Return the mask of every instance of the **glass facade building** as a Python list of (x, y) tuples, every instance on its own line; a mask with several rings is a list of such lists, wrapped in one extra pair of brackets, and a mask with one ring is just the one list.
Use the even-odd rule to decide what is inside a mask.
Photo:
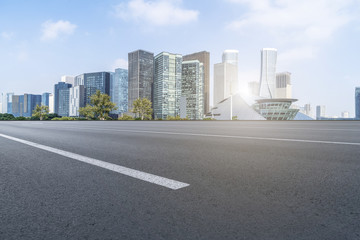
[(12, 114), (12, 99), (14, 98), (12, 98), (14, 95), (14, 93), (7, 93), (6, 96), (7, 109), (7, 113)]
[(70, 103), (69, 110), (69, 116), (74, 117), (79, 117), (79, 111), (81, 107), (85, 107), (85, 93), (83, 84), (78, 86), (75, 86), (70, 88), (69, 91), (69, 105)]
[(292, 94), (291, 77), (291, 73), (289, 72), (283, 72), (281, 73), (276, 73), (276, 85), (275, 98), (292, 98)]
[(112, 112), (114, 114), (122, 114), (127, 112), (128, 110), (128, 70), (118, 68), (120, 69), (115, 69), (115, 73), (112, 74), (110, 85), (110, 91), (111, 101), (115, 103), (118, 109)]
[(98, 89), (101, 93), (106, 94), (110, 96), (110, 73), (108, 72), (97, 72), (95, 73), (85, 73), (83, 77), (84, 81), (85, 99), (85, 106), (91, 103), (90, 97), (95, 94)]
[(54, 112), (58, 114), (60, 116), (69, 116), (69, 95), (70, 91), (69, 90), (72, 86), (73, 85), (64, 82), (60, 82), (54, 86)]
[(48, 106), (49, 108), (49, 101), (50, 93), (44, 93), (42, 94), (42, 98), (41, 105), (44, 106)]
[(276, 84), (276, 71), (277, 53), (277, 49), (271, 48), (265, 48), (261, 50), (261, 67), (260, 88), (259, 93), (260, 97), (271, 99), (271, 98), (275, 98)]
[(360, 120), (360, 87), (357, 87), (355, 90), (355, 118)]
[(42, 97), (41, 95), (25, 94), (23, 95), (13, 95), (12, 98), (12, 114), (16, 117), (21, 117), (19, 116), (26, 117), (31, 117), (33, 112), (35, 109), (37, 105), (41, 106)]
[(183, 61), (187, 61), (196, 60), (203, 64), (204, 86), (204, 113), (209, 113), (210, 111), (210, 53), (206, 51), (202, 51), (202, 52), (195, 53), (183, 56)]
[(326, 117), (326, 107), (323, 105), (318, 105), (320, 106), (316, 106), (316, 120), (321, 120), (321, 119)]
[(133, 108), (133, 103), (136, 99), (141, 98), (146, 98), (153, 101), (153, 94), (154, 72), (154, 54), (143, 50), (138, 50), (128, 54), (128, 112)]
[(194, 61), (184, 61), (182, 64), (182, 85), (181, 94), (186, 100), (186, 116), (191, 120), (199, 120), (203, 119), (204, 115), (204, 77), (203, 68), (204, 70), (203, 64), (196, 60)]
[(155, 63), (154, 86), (154, 100), (153, 98), (154, 115), (155, 119), (165, 119), (169, 116), (179, 116), (180, 112), (180, 103), (182, 82), (182, 56), (177, 54), (173, 54), (165, 52), (162, 52), (155, 57)]

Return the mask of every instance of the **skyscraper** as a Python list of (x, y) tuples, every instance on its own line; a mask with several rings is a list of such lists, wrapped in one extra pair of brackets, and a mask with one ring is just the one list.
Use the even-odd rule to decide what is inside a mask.
[(182, 69), (182, 56), (178, 54), (173, 54), (165, 52), (162, 52), (155, 57), (154, 92), (154, 99), (153, 103), (154, 111), (154, 115), (156, 119), (166, 119), (169, 115), (174, 117), (179, 115), (180, 106)]
[(272, 99), (270, 98), (275, 98), (276, 84), (276, 71), (277, 53), (277, 49), (271, 48), (265, 48), (261, 50), (261, 67), (260, 88), (259, 93), (260, 97), (265, 98)]
[(54, 94), (50, 94), (49, 97), (49, 113), (54, 113)]
[(73, 87), (75, 78), (72, 76), (68, 76), (66, 75), (61, 77), (61, 82), (67, 83), (72, 85)]
[(21, 116), (27, 117), (31, 117), (33, 112), (35, 109), (37, 105), (41, 106), (42, 98), (42, 96), (40, 95), (28, 94), (24, 94), (23, 101), (23, 111), (22, 109), (23, 115)]
[(325, 110), (325, 106), (321, 105), (320, 107), (320, 105), (316, 107), (316, 119), (318, 120), (322, 120), (320, 119), (326, 116)]
[(117, 114), (122, 114), (128, 111), (128, 71), (129, 70), (117, 68), (119, 69), (115, 69), (115, 73), (112, 74), (112, 76), (110, 84), (110, 91), (111, 101), (115, 103), (118, 109), (112, 112), (112, 113)]
[(95, 73), (85, 73), (83, 77), (84, 83), (78, 85), (84, 85), (85, 93), (85, 106), (91, 103), (91, 101), (90, 97), (95, 94), (98, 89), (101, 93), (106, 94), (110, 96), (110, 73), (108, 72), (97, 72)]
[(229, 63), (234, 65), (238, 67), (238, 59), (239, 51), (237, 50), (225, 50), (222, 55), (222, 62), (225, 63)]
[(85, 107), (85, 94), (84, 85), (77, 85), (79, 86), (74, 86), (69, 89), (69, 116), (74, 117), (79, 117), (79, 111), (81, 107)]
[(237, 73), (238, 69), (237, 68), (234, 64), (228, 63), (219, 63), (214, 65), (214, 104), (216, 104), (232, 95), (236, 94), (237, 92), (237, 79), (238, 74)]
[(360, 87), (356, 87), (355, 92), (355, 118), (360, 120)]
[(204, 112), (205, 114), (209, 112), (210, 110), (210, 53), (206, 51), (202, 51), (202, 52), (195, 53), (183, 56), (183, 61), (187, 61), (196, 60), (203, 64), (204, 71)]
[(203, 108), (204, 100), (204, 77), (203, 70), (204, 68), (202, 63), (197, 60), (187, 61), (182, 62), (182, 96), (186, 98), (186, 115), (189, 119), (194, 120), (199, 120), (203, 119), (204, 115), (204, 106)]
[(154, 54), (143, 50), (138, 50), (128, 54), (128, 112), (133, 108), (133, 102), (138, 98), (146, 98), (153, 101), (152, 96), (153, 92), (154, 74)]
[(0, 113), (7, 113), (7, 107), (6, 94), (1, 93), (0, 96), (0, 103), (1, 101), (0, 108)]
[(276, 73), (276, 83), (275, 98), (292, 98), (292, 94), (291, 77), (291, 73), (289, 72), (283, 72), (281, 73)]
[(60, 82), (57, 84), (55, 84), (54, 91), (54, 112), (61, 116), (69, 116), (69, 90), (72, 86), (73, 85), (64, 82)]
[(6, 98), (7, 108), (6, 106), (7, 110), (7, 113), (12, 114), (12, 96), (15, 94), (13, 93), (8, 93), (6, 94)]
[(40, 95), (29, 94), (26, 94), (22, 95), (13, 95), (12, 98), (12, 114), (16, 117), (31, 117), (33, 112), (33, 111), (37, 105), (41, 106), (41, 100), (42, 96)]
[(49, 108), (49, 99), (50, 93), (43, 93), (42, 96), (41, 105), (44, 106), (48, 106)]

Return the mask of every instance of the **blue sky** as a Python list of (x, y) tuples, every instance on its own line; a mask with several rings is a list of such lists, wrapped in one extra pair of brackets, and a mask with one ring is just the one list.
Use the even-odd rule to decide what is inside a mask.
[(81, 0), (48, 0), (0, 0), (0, 92), (33, 93), (52, 92), (54, 84), (59, 81), (62, 75), (77, 75), (84, 72), (113, 71), (115, 67), (126, 66), (128, 52), (139, 49), (151, 51), (156, 54), (162, 51), (184, 54), (205, 50), (211, 51), (211, 65), (220, 62), (223, 49), (239, 49), (239, 76), (243, 85), (249, 81), (258, 81), (260, 77), (260, 48), (271, 47), (278, 49), (278, 58), (277, 71), (288, 71), (292, 72), (293, 96), (299, 99), (298, 105), (311, 103), (315, 111), (315, 105), (326, 105), (328, 116), (340, 115), (342, 111), (348, 111), (354, 116), (354, 88), (360, 85), (359, 69), (360, 39), (360, 0), (213, 0), (209, 1), (197, 0), (129, 0), (125, 1), (115, 0), (89, 1)]

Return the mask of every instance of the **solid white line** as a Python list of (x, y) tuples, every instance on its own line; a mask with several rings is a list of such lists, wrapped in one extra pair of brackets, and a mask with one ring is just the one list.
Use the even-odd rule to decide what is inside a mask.
[(40, 149), (73, 159), (96, 166), (128, 176), (158, 185), (175, 190), (177, 190), (189, 186), (189, 184), (162, 177), (155, 175), (136, 170), (110, 163), (95, 159), (69, 152), (54, 148), (39, 144), (17, 138), (2, 134), (0, 134), (0, 138), (1, 137), (21, 143)]
[(62, 128), (90, 130), (105, 131), (110, 131), (137, 133), (159, 134), (168, 135), (174, 135), (193, 136), (208, 137), (227, 138), (240, 139), (253, 140), (276, 141), (292, 142), (311, 143), (331, 144), (340, 145), (349, 145), (360, 146), (360, 143), (354, 142), (335, 142), (331, 141), (311, 140), (297, 139), (275, 138), (254, 137), (246, 136), (223, 135), (212, 134), (190, 133), (167, 132), (156, 131), (136, 130), (124, 130), (120, 129), (98, 128), (93, 128), (79, 127), (75, 128), (67, 127), (62, 127)]

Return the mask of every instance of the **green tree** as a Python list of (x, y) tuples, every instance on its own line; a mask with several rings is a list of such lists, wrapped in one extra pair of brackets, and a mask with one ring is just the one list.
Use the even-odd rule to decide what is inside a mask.
[(85, 117), (86, 119), (90, 120), (95, 118), (95, 114), (94, 107), (90, 105), (86, 105), (88, 106), (79, 109), (79, 113), (80, 115)]
[(98, 89), (95, 94), (90, 97), (91, 103), (91, 104), (83, 108), (80, 108), (79, 113), (83, 116), (89, 119), (93, 118), (97, 118), (101, 120), (105, 120), (109, 118), (109, 113), (112, 111), (117, 109), (116, 104), (112, 102), (109, 95), (101, 93)]
[(153, 111), (152, 106), (152, 104), (150, 100), (146, 98), (137, 98), (133, 103), (133, 108), (131, 111), (137, 115), (141, 120), (151, 120), (152, 116), (151, 116)]
[(41, 106), (37, 105), (33, 111), (33, 112), (32, 116), (40, 119), (41, 122), (49, 113), (49, 107), (47, 106)]

